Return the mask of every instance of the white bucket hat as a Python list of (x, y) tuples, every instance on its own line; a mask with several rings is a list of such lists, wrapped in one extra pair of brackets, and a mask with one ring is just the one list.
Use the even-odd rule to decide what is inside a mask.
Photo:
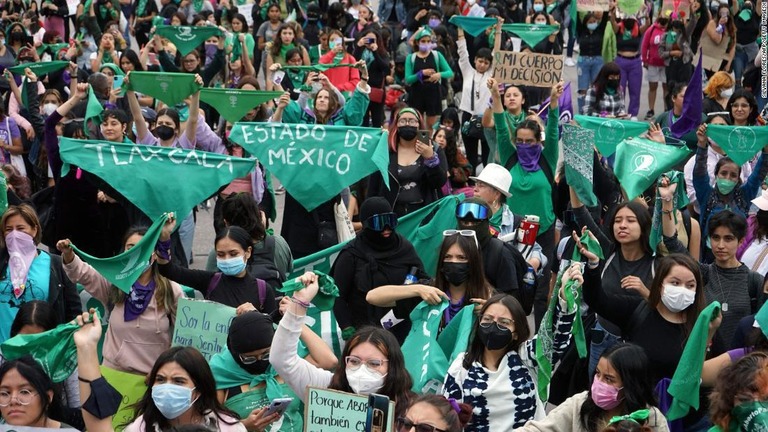
[(512, 182), (512, 177), (509, 171), (501, 165), (489, 163), (482, 171), (478, 177), (470, 176), (469, 178), (476, 181), (480, 181), (489, 185), (496, 189), (506, 197), (510, 197), (511, 193), (509, 192)]
[(751, 201), (751, 202), (761, 210), (766, 211), (768, 211), (768, 190), (763, 190), (760, 196), (759, 196)]

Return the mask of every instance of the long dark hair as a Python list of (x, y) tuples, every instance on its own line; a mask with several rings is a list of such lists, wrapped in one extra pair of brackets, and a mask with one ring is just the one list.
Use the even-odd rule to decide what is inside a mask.
[[(496, 294), (489, 298), (478, 314), (482, 316), (491, 305), (498, 303), (507, 308), (512, 315), (515, 327), (515, 336), (505, 349), (505, 353), (516, 350), (530, 337), (530, 330), (524, 310), (517, 299), (510, 295), (506, 294)], [(480, 324), (480, 319), (477, 319), (473, 327), (472, 334), (466, 354), (463, 361), (463, 368), (468, 369), (476, 362), (482, 362), (483, 355), (485, 347), (478, 335)]]
[(436, 270), (435, 284), (437, 288), (447, 293), (449, 289), (449, 284), (442, 272), (443, 264), (443, 258), (453, 245), (458, 245), (467, 258), (469, 267), (469, 276), (466, 282), (466, 290), (462, 306), (469, 304), (469, 299), (474, 298), (488, 298), (491, 291), (491, 288), (486, 279), (483, 267), (483, 260), (474, 238), (460, 235), (445, 236), (440, 247)]
[(155, 383), (159, 369), (166, 364), (175, 362), (187, 372), (200, 396), (191, 407), (197, 414), (204, 417), (211, 412), (216, 416), (218, 420), (229, 425), (236, 424), (237, 420), (232, 423), (221, 417), (225, 414), (235, 419), (239, 418), (237, 414), (224, 407), (217, 399), (216, 381), (206, 360), (199, 351), (191, 347), (174, 347), (165, 351), (159, 356), (147, 378), (148, 387), (142, 398), (134, 405), (135, 411), (134, 418), (143, 417), (145, 424), (145, 432), (155, 432), (155, 424), (164, 431), (171, 427), (169, 420), (164, 417), (154, 403), (152, 396), (152, 388)]
[[(625, 412), (629, 413), (652, 406), (657, 404), (649, 372), (650, 368), (649, 361), (644, 349), (636, 345), (625, 343), (620, 343), (606, 350), (600, 357), (609, 361), (620, 377), (623, 385), (622, 392)], [(606, 415), (606, 411), (596, 405), (592, 399), (590, 389), (580, 411), (581, 425), (590, 432), (597, 432), (602, 419)]]
[(279, 56), (281, 49), (283, 45), (281, 35), (282, 32), (287, 29), (294, 33), (294, 40), (293, 42), (294, 46), (300, 46), (297, 41), (297, 35), (294, 28), (287, 23), (281, 23), (275, 33), (269, 54), (275, 57)]
[(446, 397), (439, 395), (426, 393), (418, 396), (411, 402), (409, 409), (415, 405), (420, 403), (424, 403), (430, 405), (437, 411), (448, 426), (448, 429), (444, 432), (462, 432), (471, 419), (473, 407), (468, 404), (456, 401), (456, 406), (460, 410), (457, 412), (452, 403)]
[[(121, 54), (120, 61), (123, 59), (127, 59), (133, 66), (135, 71), (144, 71), (145, 69), (142, 64), (138, 56), (135, 51), (131, 49), (127, 49)], [(118, 66), (122, 68), (119, 64)]]
[(435, 139), (440, 131), (444, 131), (446, 143), (444, 150), (448, 165), (449, 168), (459, 167), (463, 166), (459, 163), (458, 158), (459, 152), (457, 146), (457, 138), (454, 130), (443, 126), (440, 126), (433, 134), (432, 139)]
[(759, 112), (756, 99), (754, 95), (749, 91), (742, 88), (736, 90), (730, 98), (726, 106), (726, 110), (730, 113), (730, 116), (733, 122), (733, 113), (732, 106), (739, 98), (744, 98), (749, 105), (751, 109), (749, 116), (747, 120), (747, 125), (752, 126), (756, 124)]
[[(402, 415), (410, 402), (411, 396), (412, 379), (405, 366), (404, 357), (396, 338), (388, 331), (377, 327), (367, 326), (357, 330), (345, 346), (341, 358), (343, 363), (353, 349), (362, 343), (368, 342), (382, 352), (388, 362), (388, 370), (383, 387), (377, 392), (387, 396), (396, 403), (396, 410), (397, 416)], [(346, 376), (346, 368), (340, 365), (335, 371), (328, 388), (353, 393)]]
[[(15, 360), (4, 362), (0, 368), (0, 384), (8, 372), (15, 369), (22, 377), (28, 381), (31, 387), (38, 393), (41, 406), (41, 411), (35, 422), (44, 417), (48, 417), (57, 420), (62, 420), (63, 407), (61, 403), (61, 397), (56, 387), (51, 379), (46, 373), (40, 364), (30, 356), (28, 355)], [(52, 398), (48, 393), (52, 392)]]
[(633, 201), (628, 201), (616, 205), (605, 219), (604, 228), (608, 237), (612, 242), (614, 251), (620, 246), (616, 239), (613, 228), (616, 216), (619, 211), (624, 208), (628, 208), (634, 214), (641, 229), (641, 234), (639, 239), (643, 251), (650, 256), (654, 254), (650, 246), (650, 234), (652, 226), (652, 219), (647, 209), (640, 203)]
[(681, 266), (692, 272), (696, 281), (695, 299), (693, 304), (684, 310), (686, 320), (684, 324), (684, 329), (685, 341), (690, 334), (701, 311), (705, 308), (707, 303), (704, 292), (704, 286), (698, 263), (688, 255), (680, 254), (671, 254), (659, 260), (659, 265), (654, 278), (649, 288), (650, 294), (649, 293), (648, 303), (651, 308), (655, 309), (661, 301), (663, 282), (674, 266)]
[(252, 194), (246, 193), (237, 193), (230, 196), (222, 202), (221, 211), (222, 217), (228, 225), (241, 227), (249, 234), (254, 241), (262, 241), (266, 236), (266, 230), (262, 222), (260, 215), (260, 210)]
[(376, 40), (377, 49), (375, 53), (383, 57), (389, 58), (389, 54), (387, 50), (381, 34), (378, 30), (374, 29), (369, 29), (361, 33), (360, 38), (366, 37), (368, 34), (373, 34)]
[(621, 71), (618, 65), (614, 62), (604, 63), (597, 76), (592, 84), (595, 92), (595, 101), (592, 108), (597, 108), (605, 93), (607, 87), (608, 77), (612, 75), (620, 75)]

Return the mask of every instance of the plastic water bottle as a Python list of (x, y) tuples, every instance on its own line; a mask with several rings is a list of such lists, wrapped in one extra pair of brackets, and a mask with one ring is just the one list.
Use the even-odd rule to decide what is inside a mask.
[(418, 282), (417, 271), (418, 273), (418, 267), (413, 266), (415, 267), (411, 267), (409, 274), (406, 277), (403, 284), (406, 285), (414, 284)]
[(526, 273), (523, 279), (524, 285), (524, 290), (529, 293), (534, 291), (536, 282), (535, 272), (532, 266), (529, 266)]

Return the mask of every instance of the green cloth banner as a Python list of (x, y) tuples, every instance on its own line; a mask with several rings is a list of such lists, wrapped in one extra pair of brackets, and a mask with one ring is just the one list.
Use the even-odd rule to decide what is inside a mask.
[(14, 360), (30, 354), (43, 368), (48, 376), (56, 383), (64, 382), (77, 368), (77, 362), (76, 347), (74, 342), (73, 335), (80, 327), (77, 323), (66, 323), (58, 326), (51, 330), (35, 334), (20, 334), (3, 342), (0, 346), (3, 357), (7, 360)]
[(122, 88), (123, 92), (133, 90), (160, 100), (167, 105), (172, 107), (182, 102), (189, 96), (193, 94), (202, 88), (195, 80), (195, 74), (183, 73), (153, 72), (131, 72), (128, 79), (124, 81)]
[(718, 301), (713, 301), (700, 314), (689, 336), (679, 362), (667, 391), (674, 398), (666, 416), (670, 422), (684, 417), (692, 407), (695, 410), (699, 408), (699, 396), (702, 370), (707, 348), (709, 328), (710, 323), (720, 315), (721, 305)]
[(145, 375), (132, 374), (102, 366), (100, 366), (101, 372), (106, 381), (123, 395), (123, 399), (120, 404), (117, 412), (113, 417), (112, 425), (115, 431), (121, 431), (135, 419), (134, 404), (138, 403), (147, 391), (146, 379)]
[(615, 173), (627, 195), (628, 200), (634, 199), (655, 182), (662, 173), (666, 172), (684, 160), (690, 155), (690, 151), (685, 147), (661, 144), (644, 138), (633, 138), (622, 141), (617, 148), (614, 167)]
[(161, 25), (156, 27), (155, 34), (168, 39), (175, 45), (182, 56), (185, 56), (204, 43), (209, 37), (217, 35), (221, 35), (221, 31), (218, 27), (212, 26), (183, 26)]
[(573, 118), (581, 127), (588, 129), (593, 130), (595, 134), (594, 141), (595, 145), (603, 156), (608, 157), (614, 154), (619, 143), (624, 140), (633, 137), (638, 137), (644, 133), (650, 128), (648, 122), (643, 122), (615, 119), (581, 115), (577, 115)]
[(449, 302), (445, 300), (440, 305), (431, 305), (423, 301), (417, 305), (410, 315), (412, 327), (402, 346), (403, 356), (407, 358), (406, 367), (413, 380), (412, 390), (417, 393), (436, 393), (441, 387), (450, 365), (455, 358), (455, 351), (463, 352), (467, 349), (474, 319), (474, 305), (467, 305), (453, 318), (443, 331), (438, 334), (443, 316), (443, 312), (448, 306)]
[(636, 14), (640, 10), (643, 5), (643, 0), (618, 0), (617, 3), (618, 9), (626, 15), (632, 15)]
[(512, 24), (502, 24), (502, 30), (515, 34), (523, 40), (528, 46), (532, 48), (549, 36), (560, 29), (560, 25), (543, 25), (529, 24), (516, 23)]
[(726, 155), (740, 166), (747, 162), (766, 145), (768, 145), (768, 129), (764, 126), (732, 126), (711, 124), (707, 126), (707, 136), (725, 151)]
[(355, 127), (297, 124), (263, 123), (236, 123), (231, 130), (229, 140), (240, 145), (258, 158), (265, 168), (279, 179), (289, 193), (309, 211), (328, 201), (349, 185), (378, 170), (389, 187), (388, 166), (389, 162), (388, 133), (379, 129)]
[(25, 68), (29, 68), (39, 77), (45, 74), (51, 73), (65, 68), (69, 66), (69, 61), (51, 61), (49, 62), (26, 63), (6, 68), (11, 72), (18, 75), (24, 75)]
[[(656, 205), (653, 207), (654, 211), (650, 236), (650, 245), (655, 253), (662, 240), (663, 231), (662, 228), (662, 203), (660, 200), (661, 196), (657, 187), (656, 200)], [(665, 174), (669, 179), (672, 184), (677, 184), (676, 192), (673, 198), (673, 206), (675, 210), (683, 208), (688, 205), (689, 201), (686, 191), (686, 186), (683, 172), (671, 171)], [(673, 212), (675, 223), (677, 223), (677, 211)], [(661, 183), (661, 178), (658, 179), (657, 186)]]
[(133, 285), (147, 267), (168, 216), (164, 214), (155, 220), (139, 242), (130, 249), (116, 256), (108, 258), (98, 258), (90, 255), (77, 248), (74, 244), (71, 245), (72, 249), (86, 262), (90, 265), (109, 281), (126, 294), (130, 294)]
[(595, 141), (595, 132), (592, 130), (568, 124), (563, 125), (563, 147), (565, 167), (565, 172), (569, 187), (573, 188), (579, 198), (586, 206), (593, 207), (598, 205), (596, 197), (593, 190), (593, 165), (594, 161), (593, 152), (593, 144)]
[(476, 37), (483, 33), (486, 29), (496, 24), (497, 20), (495, 18), (477, 17), (454, 15), (449, 20), (449, 22), (461, 28), (474, 37)]
[(262, 104), (269, 101), (280, 97), (284, 92), (276, 91), (242, 90), (231, 89), (205, 88), (200, 90), (200, 100), (210, 105), (219, 112), (221, 116), (231, 123), (235, 123), (241, 120), (248, 112)]
[(153, 220), (168, 212), (174, 212), (177, 217), (184, 217), (199, 203), (212, 195), (222, 186), (249, 173), (254, 167), (254, 160), (193, 150), (118, 143), (94, 140), (77, 140), (61, 137), (60, 142), (60, 154), (64, 164), (61, 175), (67, 175), (70, 163), (94, 174), (109, 184)]
[[(585, 334), (581, 314), (581, 288), (577, 287), (573, 289), (576, 283), (570, 284), (571, 289), (566, 289), (565, 293), (566, 301), (569, 306), (576, 305), (576, 312), (572, 329), (572, 333), (580, 358), (585, 358), (587, 353)], [(597, 240), (589, 236), (589, 230), (581, 236), (580, 241), (587, 250), (591, 251), (601, 259), (604, 259), (603, 250)], [(574, 248), (572, 255), (571, 262), (581, 262), (582, 256), (578, 248)]]
[(346, 67), (356, 67), (356, 64), (341, 63), (335, 62), (330, 64), (318, 64), (307, 66), (302, 66), (286, 65), (281, 67), (284, 69), (288, 69), (292, 70), (305, 71), (324, 72), (328, 70), (333, 68)]

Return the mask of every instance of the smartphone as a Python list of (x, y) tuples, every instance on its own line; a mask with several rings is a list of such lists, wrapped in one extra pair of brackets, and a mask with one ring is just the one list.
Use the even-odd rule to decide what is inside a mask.
[(279, 85), (280, 85), (285, 75), (285, 72), (281, 70), (278, 70), (272, 73), (272, 80), (274, 84)]
[(366, 38), (366, 42), (364, 43), (368, 44), (372, 44), (375, 43), (375, 38)]
[(150, 52), (148, 55), (149, 63), (153, 65), (157, 65), (158, 64), (157, 59), (157, 54), (155, 53)]
[(293, 398), (277, 398), (272, 401), (264, 415), (264, 417), (268, 416), (274, 413), (278, 413), (281, 415), (285, 412), (290, 404), (293, 400)]
[(426, 144), (430, 144), (430, 131), (428, 130), (419, 130), (417, 136), (417, 140), (422, 142)]
[(387, 396), (373, 393), (369, 395), (366, 420), (365, 432), (387, 432), (387, 421), (389, 405), (389, 399)]
[(113, 89), (120, 89), (122, 86), (124, 80), (124, 76), (115, 76), (114, 79), (113, 85)]

